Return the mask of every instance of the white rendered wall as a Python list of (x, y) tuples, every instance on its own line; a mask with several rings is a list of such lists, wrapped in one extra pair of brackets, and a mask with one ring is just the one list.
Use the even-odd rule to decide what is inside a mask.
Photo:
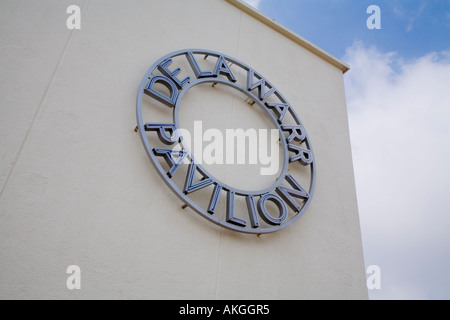
[[(2, 0), (0, 4), (0, 81), (0, 298), (49, 298), (254, 299), (367, 298), (362, 250), (348, 129), (342, 71), (223, 0), (156, 0), (142, 1), (80, 0), (60, 1)], [(163, 182), (148, 159), (138, 135), (134, 131), (136, 94), (143, 75), (157, 59), (170, 52), (186, 48), (202, 48), (222, 52), (246, 63), (269, 79), (297, 111), (311, 138), (318, 170), (316, 188), (312, 203), (302, 218), (284, 230), (260, 236), (240, 234), (213, 225), (188, 208), (181, 210), (181, 202)], [(77, 3), (82, 9), (81, 30), (69, 31), (66, 27), (66, 7)], [(80, 266), (82, 289), (70, 291), (66, 286), (66, 267), (74, 264)]]

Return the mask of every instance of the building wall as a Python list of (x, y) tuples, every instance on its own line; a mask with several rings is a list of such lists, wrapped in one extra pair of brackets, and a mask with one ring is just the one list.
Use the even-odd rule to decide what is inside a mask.
[[(60, 298), (231, 299), (290, 299), (367, 298), (361, 240), (353, 173), (342, 71), (224, 0), (155, 0), (145, 1), (77, 0), (15, 1), (5, 0), (0, 3), (1, 84), (0, 89), (0, 298)], [(187, 48), (202, 48), (221, 52), (243, 61), (272, 81), (297, 111), (312, 141), (318, 170), (315, 194), (311, 205), (299, 221), (281, 231), (259, 236), (236, 233), (216, 226), (189, 209), (181, 210), (181, 202), (162, 181), (148, 159), (138, 135), (134, 132), (136, 95), (141, 79), (147, 70), (157, 59), (170, 52)], [(66, 7), (77, 3), (82, 9), (81, 31), (66, 29)], [(74, 264), (81, 267), (81, 290), (68, 290), (66, 268)]]

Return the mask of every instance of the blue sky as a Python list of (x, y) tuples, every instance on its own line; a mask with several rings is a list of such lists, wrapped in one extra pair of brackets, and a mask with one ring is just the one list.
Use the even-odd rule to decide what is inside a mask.
[[(337, 57), (344, 57), (345, 49), (356, 40), (360, 40), (376, 46), (383, 51), (399, 51), (406, 59), (424, 55), (430, 51), (449, 49), (450, 41), (450, 1), (445, 0), (298, 0), (253, 0), (248, 3), (256, 4), (259, 10), (307, 39)], [(370, 15), (365, 13), (369, 5), (378, 5), (381, 10), (382, 26), (381, 30), (369, 30), (366, 26), (366, 20)]]
[[(381, 270), (381, 290), (369, 290), (370, 299), (450, 299), (450, 153), (450, 7), (450, 0), (246, 0), (267, 15), (348, 64), (351, 69), (344, 75), (357, 194), (366, 267), (377, 264)], [(381, 8), (381, 30), (369, 30), (365, 23), (370, 16), (366, 11), (371, 4)]]

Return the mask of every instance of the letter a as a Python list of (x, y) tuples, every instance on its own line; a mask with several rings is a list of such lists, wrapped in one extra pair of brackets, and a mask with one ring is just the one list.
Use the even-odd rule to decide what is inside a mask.
[(372, 5), (367, 8), (366, 14), (372, 14), (367, 20), (367, 28), (370, 30), (377, 29), (381, 29), (381, 10), (379, 6), (375, 5)]
[(370, 290), (376, 289), (379, 290), (381, 289), (381, 269), (379, 266), (375, 265), (370, 265), (367, 269), (367, 274), (370, 274), (366, 281), (367, 287)]
[(67, 274), (71, 274), (68, 278), (66, 282), (67, 288), (70, 290), (77, 289), (81, 289), (81, 271), (79, 266), (75, 265), (72, 265), (68, 267), (66, 272)]
[(66, 22), (66, 25), (69, 30), (77, 29), (77, 30), (81, 29), (81, 11), (79, 6), (75, 5), (71, 5), (67, 8), (66, 12), (67, 14), (71, 14), (68, 18)]

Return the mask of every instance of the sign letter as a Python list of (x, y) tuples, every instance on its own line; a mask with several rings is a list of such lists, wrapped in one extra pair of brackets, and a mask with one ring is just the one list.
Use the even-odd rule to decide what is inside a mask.
[[(267, 90), (266, 85), (267, 84), (265, 79), (254, 72), (251, 68), (248, 72), (247, 85), (248, 92), (258, 87), (259, 99), (263, 100), (275, 92), (275, 88), (269, 85), (270, 89)], [(254, 83), (254, 79), (255, 75), (259, 80), (255, 82)]]
[[(158, 123), (154, 124), (150, 123), (146, 123), (144, 127), (145, 131), (157, 131), (159, 139), (165, 144), (167, 145), (171, 145), (178, 141), (179, 137), (178, 129), (177, 131), (176, 128), (175, 124), (164, 124)], [(166, 131), (172, 132), (171, 133), (171, 137), (167, 135)]]
[(289, 162), (293, 162), (299, 160), (299, 161), (302, 165), (306, 166), (312, 163), (313, 159), (313, 156), (311, 151), (291, 144), (289, 144), (288, 147), (289, 151), (297, 152), (297, 154), (289, 158)]
[(176, 76), (181, 72), (181, 68), (177, 68), (173, 71), (169, 71), (168, 66), (173, 63), (172, 59), (168, 59), (164, 61), (159, 65), (158, 66), (158, 70), (166, 76), (172, 79), (180, 90), (184, 85), (190, 81), (190, 77), (186, 77), (185, 79), (181, 80), (179, 80)]
[(230, 69), (224, 57), (223, 56), (219, 56), (215, 69), (214, 74), (214, 75), (216, 78), (219, 74), (227, 76), (228, 80), (232, 82), (236, 82), (237, 81)]
[[(177, 85), (171, 80), (164, 76), (158, 75), (152, 77), (144, 91), (146, 94), (163, 103), (170, 107), (174, 107), (178, 96), (178, 92)], [(152, 87), (158, 82), (165, 86), (170, 92), (170, 96), (167, 96), (159, 92)]]
[[(266, 194), (259, 199), (258, 204), (258, 210), (263, 220), (270, 224), (274, 225), (278, 225), (282, 223), (287, 217), (287, 209), (285, 204), (281, 198), (274, 194)], [(272, 217), (267, 211), (265, 207), (265, 203), (267, 200), (271, 200), (278, 208), (280, 212), (279, 217), (277, 218)]]
[(192, 53), (193, 52), (187, 52), (186, 55), (187, 59), (193, 70), (195, 75), (197, 78), (212, 77), (213, 75), (213, 73), (209, 71), (202, 71), (199, 66)]
[(292, 197), (303, 199), (309, 199), (309, 195), (301, 186), (289, 173), (286, 177), (287, 182), (294, 188), (292, 189), (283, 186), (279, 186), (276, 191), (285, 202), (290, 206), (293, 211), (299, 212), (301, 209), (301, 207)]
[[(170, 166), (170, 168), (167, 174), (170, 178), (172, 178), (174, 174), (183, 161), (187, 154), (187, 152), (183, 150), (176, 150), (161, 148), (154, 148), (153, 151), (154, 152), (156, 156), (162, 156)], [(173, 155), (177, 156), (177, 157), (176, 161), (173, 156)]]
[(235, 192), (234, 192), (230, 190), (227, 195), (227, 201), (226, 218), (227, 222), (229, 222), (239, 226), (245, 227), (247, 222), (246, 221), (241, 219), (234, 216), (234, 202)]

